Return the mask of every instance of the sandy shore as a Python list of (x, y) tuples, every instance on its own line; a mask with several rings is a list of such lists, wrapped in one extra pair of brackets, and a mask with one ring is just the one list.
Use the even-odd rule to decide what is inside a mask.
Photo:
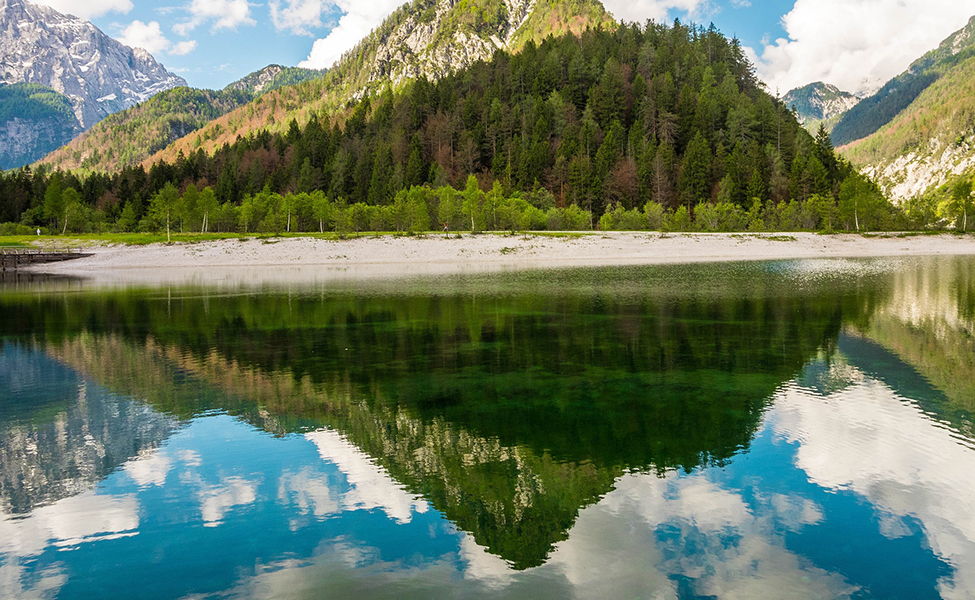
[(97, 284), (211, 284), (252, 285), (428, 275), (443, 275), (557, 267), (840, 257), (870, 257), (975, 254), (975, 236), (881, 236), (837, 235), (825, 236), (809, 233), (771, 234), (676, 234), (612, 232), (560, 237), (528, 235), (482, 235), (403, 237), (366, 237), (337, 241), (303, 238), (228, 240), (187, 244), (95, 247), (91, 257), (36, 268), (37, 272), (80, 277)]

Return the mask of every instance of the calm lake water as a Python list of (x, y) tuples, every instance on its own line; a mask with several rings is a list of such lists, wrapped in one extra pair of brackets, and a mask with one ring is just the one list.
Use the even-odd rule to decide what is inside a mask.
[(290, 289), (90, 289), (82, 282), (7, 283), (0, 297), (0, 598), (834, 598), (972, 598), (975, 588), (975, 258), (874, 260), (816, 260), (571, 270), (301, 286)]

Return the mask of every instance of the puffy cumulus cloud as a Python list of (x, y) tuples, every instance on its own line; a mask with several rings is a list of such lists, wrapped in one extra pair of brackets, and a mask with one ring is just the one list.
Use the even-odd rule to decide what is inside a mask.
[(160, 451), (142, 451), (137, 458), (125, 464), (124, 470), (135, 483), (141, 488), (164, 485), (167, 477), (173, 465), (172, 458)]
[(191, 4), (186, 9), (190, 15), (189, 20), (177, 24), (172, 28), (177, 34), (185, 36), (204, 23), (212, 23), (211, 30), (228, 29), (235, 29), (240, 25), (256, 25), (256, 21), (251, 16), (249, 3), (245, 0), (192, 0)]
[(282, 7), (282, 3), (277, 0), (272, 0), (269, 4), (270, 15), (275, 28), (279, 31), (289, 30), (298, 35), (311, 35), (310, 30), (322, 27), (322, 15), (325, 9), (325, 0), (287, 0), (286, 5)]
[(281, 505), (293, 504), (301, 514), (311, 513), (316, 517), (321, 518), (339, 513), (341, 510), (339, 494), (332, 490), (326, 477), (316, 473), (307, 467), (296, 473), (286, 471), (279, 481), (278, 500)]
[(381, 510), (390, 518), (401, 524), (411, 522), (414, 513), (425, 513), (429, 507), (422, 498), (409, 492), (393, 480), (386, 470), (375, 463), (355, 446), (335, 431), (329, 430), (321, 430), (305, 434), (306, 439), (315, 444), (322, 459), (335, 465), (345, 476), (350, 489), (342, 495), (341, 504), (343, 510)]
[(174, 44), (163, 34), (159, 23), (155, 21), (145, 23), (139, 20), (135, 20), (123, 29), (120, 35), (117, 39), (124, 44), (133, 48), (143, 48), (151, 54), (157, 54), (161, 52), (165, 52), (170, 55), (186, 55), (195, 49), (197, 42), (192, 40), (181, 42)]
[(971, 3), (954, 0), (797, 0), (792, 10), (784, 16), (782, 22), (788, 38), (779, 38), (761, 48), (761, 54), (752, 53), (759, 75), (772, 90), (787, 91), (815, 81), (825, 81), (849, 92), (872, 93), (888, 80), (907, 69), (911, 62), (939, 44), (946, 37), (963, 26), (972, 15)]
[(182, 56), (190, 53), (196, 48), (197, 42), (193, 40), (189, 40), (174, 44), (168, 51), (168, 54), (175, 56)]
[[(779, 526), (783, 517), (816, 523), (822, 510), (800, 497), (783, 497), (771, 502), (758, 501), (752, 509), (740, 490), (726, 488), (703, 473), (686, 476), (669, 473), (663, 477), (647, 474), (626, 474), (615, 482), (615, 489), (596, 504), (582, 510), (567, 539), (557, 545), (546, 567), (561, 572), (574, 588), (588, 597), (642, 597), (652, 590), (655, 598), (678, 598), (677, 576), (690, 576), (688, 582), (699, 595), (727, 598), (832, 598), (849, 596), (853, 590), (840, 575), (821, 570), (785, 547)], [(688, 553), (684, 549), (693, 546), (698, 552)], [(662, 540), (656, 532), (668, 531)]]
[(790, 443), (799, 442), (795, 463), (813, 483), (830, 490), (851, 490), (867, 500), (879, 516), (879, 532), (890, 539), (910, 534), (909, 521), (919, 522), (923, 530), (926, 547), (954, 568), (953, 573), (938, 581), (938, 591), (944, 598), (970, 598), (975, 585), (975, 483), (971, 475), (975, 470), (975, 453), (962, 441), (962, 437), (877, 380), (863, 377), (856, 384), (824, 397), (815, 391), (787, 386), (776, 394), (769, 418), (776, 436)]
[(708, 0), (605, 0), (603, 3), (606, 9), (618, 20), (642, 23), (649, 19), (657, 21), (663, 21), (668, 19), (669, 11), (674, 10), (683, 11), (689, 16), (698, 15), (708, 7)]
[(51, 546), (70, 547), (89, 542), (136, 535), (140, 524), (138, 501), (134, 495), (110, 496), (87, 492), (79, 495), (63, 499), (51, 505), (36, 509), (25, 518), (15, 518), (0, 511), (0, 555), (5, 559), (37, 556)]
[(124, 44), (133, 48), (143, 48), (151, 54), (156, 54), (170, 47), (171, 43), (162, 33), (159, 22), (153, 21), (146, 23), (139, 20), (135, 20), (122, 30), (122, 35), (117, 39)]
[[(338, 24), (325, 38), (319, 39), (315, 42), (307, 59), (299, 64), (300, 67), (315, 69), (330, 68), (347, 51), (351, 49), (400, 5), (404, 4), (404, 0), (375, 0), (368, 2), (358, 2), (354, 0), (336, 0), (335, 5), (344, 13)], [(290, 0), (289, 5), (299, 5), (312, 2), (312, 0)]]
[(215, 527), (223, 523), (224, 516), (233, 508), (253, 504), (257, 498), (257, 482), (248, 480), (238, 476), (232, 476), (224, 479), (218, 484), (213, 486), (203, 485), (198, 493), (201, 514), (205, 527)]
[(117, 12), (126, 14), (134, 8), (131, 0), (86, 0), (82, 2), (75, 0), (33, 0), (37, 3), (48, 6), (62, 13), (76, 16), (83, 19), (92, 19), (106, 14), (110, 12)]

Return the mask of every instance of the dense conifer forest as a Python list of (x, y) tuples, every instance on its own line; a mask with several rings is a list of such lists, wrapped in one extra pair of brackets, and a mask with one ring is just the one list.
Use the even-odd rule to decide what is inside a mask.
[(526, 43), (520, 53), (497, 52), (492, 59), (433, 82), (422, 79), (351, 102), (342, 112), (314, 116), (304, 125), (293, 120), (285, 133), (256, 132), (208, 155), (201, 149), (172, 161), (127, 168), (113, 174), (79, 174), (26, 169), (0, 174), (0, 220), (7, 230), (40, 227), (53, 231), (162, 231), (423, 231), (447, 225), (451, 230), (608, 229), (742, 230), (870, 230), (909, 226), (909, 216), (889, 204), (877, 187), (836, 155), (824, 129), (813, 137), (801, 128), (793, 113), (763, 89), (738, 43), (710, 28), (649, 22)]

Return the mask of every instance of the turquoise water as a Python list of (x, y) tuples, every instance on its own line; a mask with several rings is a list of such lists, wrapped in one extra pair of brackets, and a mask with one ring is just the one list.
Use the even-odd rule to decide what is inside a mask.
[(694, 598), (965, 598), (975, 594), (975, 445), (971, 416), (975, 401), (975, 260), (966, 257), (886, 260), (831, 260), (566, 270), (273, 288), (90, 289), (82, 282), (17, 283), (0, 290), (0, 598), (253, 598), (279, 597)]

